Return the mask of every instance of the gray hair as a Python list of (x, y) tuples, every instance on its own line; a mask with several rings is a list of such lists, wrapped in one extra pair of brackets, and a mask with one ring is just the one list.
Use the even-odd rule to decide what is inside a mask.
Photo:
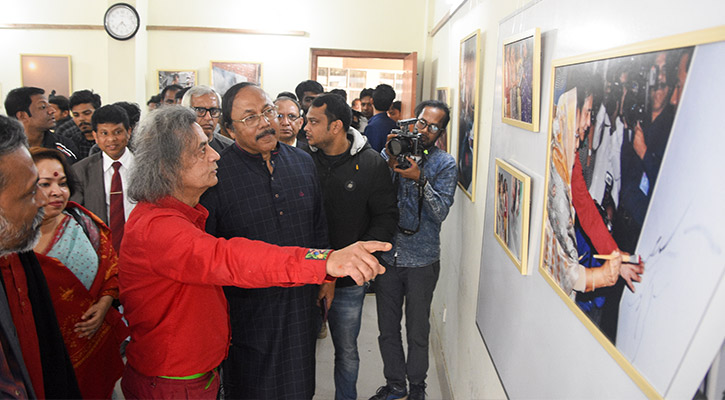
[(196, 115), (189, 107), (177, 106), (166, 106), (152, 112), (142, 121), (140, 129), (132, 137), (134, 148), (135, 162), (130, 172), (130, 183), (128, 189), (129, 196), (134, 200), (154, 203), (166, 196), (172, 195), (180, 186), (184, 154), (189, 151), (196, 142), (196, 135), (192, 127), (196, 120)]
[(290, 97), (286, 96), (278, 96), (274, 101), (275, 106), (279, 101), (290, 101), (294, 103), (298, 109), (298, 113), (302, 114), (303, 110), (300, 103), (296, 100)]
[[(1, 158), (13, 152), (22, 146), (27, 147), (28, 145), (26, 137), (24, 133), (24, 129), (21, 123), (15, 119), (10, 118), (0, 115), (0, 158)], [(4, 188), (7, 183), (7, 177), (0, 168), (0, 191)]]
[(199, 86), (194, 86), (187, 90), (182, 99), (181, 105), (185, 107), (191, 107), (191, 103), (192, 97), (205, 95), (209, 94), (213, 94), (217, 99), (218, 105), (221, 109), (222, 100), (220, 95), (211, 87), (204, 85), (197, 85)]

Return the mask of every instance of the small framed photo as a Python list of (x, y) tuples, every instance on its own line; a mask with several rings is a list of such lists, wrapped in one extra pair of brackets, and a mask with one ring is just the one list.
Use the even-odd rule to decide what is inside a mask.
[[(446, 125), (444, 133), (437, 139), (436, 146), (445, 151), (450, 153), (450, 129), (451, 125), (450, 120), (447, 127)], [(435, 96), (436, 100), (441, 101), (447, 104), (450, 109), (451, 105), (451, 89), (447, 87), (440, 87), (435, 89)]]
[(193, 70), (158, 70), (157, 74), (158, 78), (158, 87), (159, 91), (168, 86), (174, 84), (179, 85), (185, 88), (195, 86), (197, 83), (197, 73)]
[(243, 82), (251, 82), (256, 84), (262, 86), (262, 63), (248, 62), (218, 61), (211, 61), (211, 85), (222, 97), (226, 91), (235, 84)]
[(529, 228), (530, 194), (530, 177), (501, 159), (496, 158), (495, 208), (494, 235), (523, 276), (527, 274), (527, 263)]
[(47, 97), (54, 91), (58, 95), (69, 97), (72, 91), (71, 68), (71, 59), (70, 55), (43, 55), (21, 54), (21, 81), (23, 86), (32, 86), (41, 88), (45, 90)]
[(502, 113), (502, 122), (534, 132), (539, 132), (540, 81), (541, 47), (540, 29), (536, 28), (508, 38), (503, 43), (503, 64)]
[(475, 188), (477, 164), (478, 141), (477, 136), (478, 131), (479, 109), (480, 66), (481, 40), (480, 30), (477, 30), (460, 41), (459, 87), (458, 95), (459, 99), (458, 116), (457, 147), (458, 185), (471, 200), (475, 202)]

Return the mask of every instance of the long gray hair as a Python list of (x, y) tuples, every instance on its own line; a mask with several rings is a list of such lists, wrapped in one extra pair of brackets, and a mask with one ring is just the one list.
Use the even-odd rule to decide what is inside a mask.
[(152, 113), (142, 121), (140, 129), (132, 136), (132, 140), (134, 148), (135, 162), (130, 172), (130, 183), (128, 189), (129, 196), (134, 200), (154, 203), (166, 196), (172, 195), (176, 189), (180, 188), (183, 156), (196, 142), (196, 135), (191, 126), (196, 122), (196, 115), (190, 108), (179, 106), (163, 106)]

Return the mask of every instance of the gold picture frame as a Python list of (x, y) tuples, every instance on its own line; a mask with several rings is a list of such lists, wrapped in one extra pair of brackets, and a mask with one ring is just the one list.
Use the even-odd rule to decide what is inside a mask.
[(457, 151), (458, 185), (473, 203), (475, 200), (475, 190), (477, 163), (478, 141), (477, 137), (480, 111), (479, 105), (481, 42), (480, 28), (462, 39), (460, 43), (459, 73), (458, 110)]
[(232, 86), (238, 83), (245, 82), (252, 82), (262, 87), (262, 63), (258, 62), (217, 61), (210, 61), (210, 78), (211, 86), (222, 96)]
[(494, 219), (494, 236), (523, 276), (527, 274), (530, 203), (530, 191), (531, 181), (530, 177), (502, 159), (495, 158), (496, 171)]
[(53, 90), (59, 95), (70, 97), (72, 90), (71, 55), (52, 55), (30, 54), (20, 54), (21, 72), (21, 80), (22, 86), (29, 86), (38, 87), (44, 89), (48, 97)]
[(540, 98), (541, 36), (539, 27), (505, 39), (503, 43), (502, 82), (502, 122), (534, 132), (539, 132), (540, 110)]
[[(437, 147), (447, 152), (451, 153), (451, 146), (450, 141), (451, 135), (450, 131), (451, 123), (450, 119), (449, 122), (445, 129), (444, 133), (440, 136), (436, 142)], [(451, 89), (447, 87), (440, 87), (435, 89), (435, 96), (436, 100), (444, 102), (451, 109)]]
[[(725, 26), (633, 44), (607, 51), (552, 61), (546, 174), (539, 269), (542, 276), (604, 348), (649, 398), (660, 398), (665, 394), (692, 344), (725, 270), (721, 263), (711, 271), (696, 268), (721, 258), (692, 236), (713, 227), (713, 210), (720, 210), (719, 197), (710, 183), (715, 169), (703, 165), (705, 159), (722, 167), (710, 136), (702, 136), (719, 128), (717, 105), (710, 100), (725, 84), (719, 69), (725, 58)], [(594, 279), (594, 268), (611, 268), (613, 260), (596, 260), (595, 253), (611, 257), (606, 246), (610, 237), (618, 250), (640, 256), (623, 260), (619, 267), (629, 269), (640, 261), (646, 266), (639, 282), (632, 282), (635, 291), (628, 289), (623, 279), (613, 286)], [(644, 157), (659, 159), (659, 165), (642, 173), (628, 165), (636, 163), (640, 149)], [(646, 200), (642, 224), (630, 204), (643, 202), (640, 192)], [(683, 297), (681, 287), (698, 287)], [(582, 274), (585, 288), (574, 289)], [(677, 304), (676, 308), (664, 308), (661, 304)], [(591, 111), (590, 119), (580, 113)], [(678, 282), (665, 287), (663, 282)], [(688, 230), (694, 223), (699, 228)]]

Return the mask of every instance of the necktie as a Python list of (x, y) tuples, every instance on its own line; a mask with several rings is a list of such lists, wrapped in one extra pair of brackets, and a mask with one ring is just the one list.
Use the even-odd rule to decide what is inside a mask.
[(112, 165), (114, 171), (111, 182), (109, 219), (112, 236), (112, 244), (115, 250), (119, 252), (121, 240), (123, 236), (124, 230), (125, 218), (123, 196), (123, 187), (121, 177), (119, 170), (122, 164), (118, 161), (115, 161)]

